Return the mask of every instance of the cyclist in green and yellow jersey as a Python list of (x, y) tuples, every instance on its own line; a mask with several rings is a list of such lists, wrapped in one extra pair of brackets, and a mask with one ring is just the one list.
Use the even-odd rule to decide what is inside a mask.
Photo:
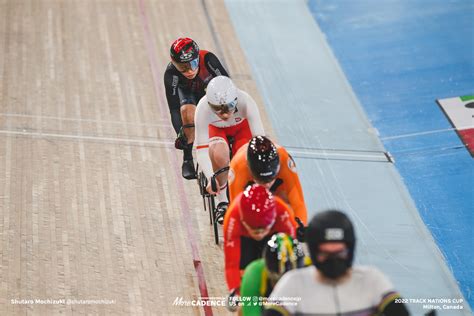
[(272, 236), (265, 246), (263, 253), (263, 259), (256, 260), (249, 264), (245, 270), (240, 289), (242, 314), (245, 316), (263, 315), (263, 306), (266, 299), (270, 294), (274, 286), (283, 274), (289, 270), (303, 267), (311, 264), (310, 258), (306, 257), (301, 246), (297, 240), (283, 233), (277, 233)]

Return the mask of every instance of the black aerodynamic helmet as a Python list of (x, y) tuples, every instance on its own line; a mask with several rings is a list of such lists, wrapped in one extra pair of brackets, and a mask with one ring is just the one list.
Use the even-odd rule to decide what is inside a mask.
[(304, 266), (304, 260), (305, 256), (302, 248), (298, 241), (284, 233), (278, 233), (273, 235), (264, 248), (263, 256), (267, 270), (271, 279), (276, 282), (283, 274), (292, 269), (300, 268)]
[(343, 212), (336, 210), (329, 210), (317, 214), (313, 217), (308, 226), (305, 233), (305, 237), (313, 264), (318, 268), (318, 263), (316, 259), (319, 249), (319, 244), (326, 242), (343, 242), (346, 244), (348, 251), (348, 256), (346, 260), (347, 268), (351, 267), (354, 256), (355, 245), (356, 239), (352, 222), (350, 220)]
[(248, 165), (254, 179), (259, 182), (267, 183), (273, 180), (278, 174), (280, 167), (280, 160), (276, 146), (271, 141), (271, 140), (264, 136), (255, 136), (250, 140), (247, 153), (247, 157)]
[(172, 44), (170, 50), (170, 54), (171, 58), (174, 62), (181, 63), (189, 63), (195, 60), (199, 57), (199, 48), (196, 42), (189, 38), (177, 38)]

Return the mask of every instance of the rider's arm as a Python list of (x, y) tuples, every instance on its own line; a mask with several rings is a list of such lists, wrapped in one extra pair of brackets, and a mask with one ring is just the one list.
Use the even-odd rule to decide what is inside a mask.
[(225, 269), (225, 275), (227, 284), (229, 291), (240, 286), (240, 268), (241, 246), (240, 233), (241, 235), (241, 225), (238, 217), (239, 213), (237, 208), (239, 203), (237, 198), (229, 207), (224, 222), (223, 232), (224, 236), (224, 247)]
[(294, 161), (284, 148), (280, 147), (278, 151), (281, 161), (281, 168), (279, 177), (283, 179), (289, 203), (293, 211), (295, 216), (299, 218), (306, 226), (307, 223), (307, 211), (305, 203), (303, 194), (303, 190), (296, 170), (296, 166)]
[(407, 309), (404, 304), (399, 302), (400, 297), (398, 293), (390, 293), (386, 295), (381, 303), (378, 307), (379, 314), (377, 315), (386, 316), (408, 316), (409, 314), (408, 310)]
[(403, 303), (401, 303), (399, 299), (400, 297), (399, 293), (393, 289), (393, 286), (389, 279), (380, 271), (374, 267), (370, 267), (369, 274), (370, 278), (368, 282), (374, 294), (374, 302), (377, 307), (378, 315), (387, 316), (405, 316), (409, 315), (408, 311)]
[(207, 104), (207, 98), (203, 97), (198, 104), (195, 114), (195, 139), (194, 144), (196, 151), (197, 161), (200, 167), (200, 168), (208, 179), (213, 175), (213, 170), (211, 162), (209, 157), (208, 146), (209, 138), (208, 133), (208, 129), (209, 121), (208, 116), (210, 115)]
[(165, 88), (167, 101), (170, 108), (173, 107), (179, 107), (178, 87), (179, 79), (178, 75), (173, 70), (170, 65), (168, 66), (164, 74), (164, 78), (163, 80)]
[(180, 101), (178, 93), (178, 86), (179, 78), (177, 74), (173, 70), (169, 65), (164, 74), (164, 83), (167, 101), (171, 117), (173, 127), (178, 134), (182, 124), (181, 122), (180, 105)]
[[(243, 276), (241, 285), (240, 290), (241, 298), (247, 297), (247, 300), (244, 299), (242, 308), (243, 316), (258, 316), (262, 314), (262, 310), (261, 289), (263, 281), (266, 283), (266, 277), (264, 281), (262, 277), (264, 276), (265, 264), (263, 259), (257, 259), (250, 263), (246, 268)], [(257, 302), (260, 304), (253, 304), (253, 302)]]
[(245, 189), (246, 185), (251, 179), (247, 165), (247, 161), (246, 157), (247, 153), (247, 145), (245, 145), (239, 149), (235, 156), (231, 159), (230, 167), (228, 183), (229, 187), (230, 201), (233, 201), (236, 196)]
[(205, 56), (204, 58), (205, 64), (209, 72), (215, 76), (223, 75), (224, 76), (229, 76), (228, 73), (222, 65), (218, 58), (212, 53), (208, 52)]
[(277, 207), (277, 219), (271, 231), (278, 232), (282, 232), (287, 234), (295, 238), (296, 236), (296, 229), (298, 226), (295, 220), (294, 221), (294, 216), (292, 211), (289, 207), (283, 200), (276, 196), (275, 195), (275, 199)]
[(266, 135), (265, 134), (258, 107), (256, 103), (252, 97), (247, 93), (246, 92), (241, 90), (240, 92), (242, 93), (246, 101), (245, 103), (246, 105), (245, 112), (246, 110), (246, 117), (248, 121), (250, 129), (252, 133), (252, 136), (262, 135)]

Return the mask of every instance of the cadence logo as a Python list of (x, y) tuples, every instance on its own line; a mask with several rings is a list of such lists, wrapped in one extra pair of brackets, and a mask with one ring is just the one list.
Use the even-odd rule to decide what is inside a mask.
[(473, 158), (474, 156), (474, 95), (467, 96), (465, 96), (436, 100), (453, 126)]

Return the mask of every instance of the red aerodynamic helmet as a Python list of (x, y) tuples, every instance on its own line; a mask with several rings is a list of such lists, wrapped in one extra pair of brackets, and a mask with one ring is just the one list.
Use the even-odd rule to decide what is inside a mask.
[(246, 188), (241, 197), (240, 204), (240, 212), (241, 218), (245, 223), (253, 228), (260, 228), (267, 227), (275, 221), (276, 217), (276, 204), (274, 199), (272, 193), (263, 186), (258, 184), (255, 184)]
[(199, 56), (199, 48), (196, 42), (189, 38), (177, 38), (172, 44), (170, 50), (170, 55), (173, 61), (180, 63), (188, 63), (198, 58)]

